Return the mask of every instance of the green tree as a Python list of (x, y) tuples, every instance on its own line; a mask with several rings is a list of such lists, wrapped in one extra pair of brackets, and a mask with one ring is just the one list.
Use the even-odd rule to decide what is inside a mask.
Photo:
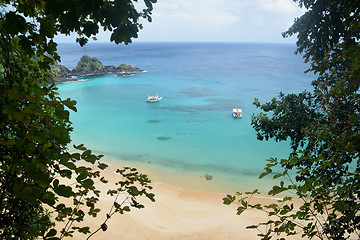
[[(94, 184), (94, 180), (104, 183), (108, 182), (101, 175), (100, 169), (104, 169), (108, 166), (100, 161), (101, 156), (95, 155), (82, 145), (74, 146), (78, 151), (70, 152), (67, 146), (71, 143), (70, 134), (72, 128), (69, 116), (69, 110), (76, 111), (75, 101), (70, 99), (61, 99), (54, 84), (51, 68), (60, 58), (57, 52), (57, 45), (53, 39), (56, 34), (69, 34), (75, 31), (79, 36), (77, 41), (82, 46), (99, 32), (99, 28), (112, 31), (111, 42), (129, 44), (132, 38), (136, 38), (141, 25), (139, 19), (143, 17), (151, 21), (152, 4), (157, 0), (144, 0), (145, 8), (139, 13), (131, 0), (79, 0), (75, 1), (53, 0), (2, 0), (0, 6), (0, 154), (0, 239), (34, 239), (40, 237), (47, 239), (60, 239), (77, 231), (87, 234), (91, 231), (87, 226), (81, 223), (87, 215), (95, 217), (100, 210), (96, 206), (100, 192)], [(117, 171), (120, 176), (116, 189), (110, 189), (107, 193), (114, 196), (114, 204), (100, 228), (106, 230), (106, 222), (115, 212), (124, 213), (133, 207), (140, 208), (144, 207), (136, 199), (142, 195), (154, 201), (154, 194), (150, 193), (150, 180), (143, 174), (132, 168), (125, 168)], [(54, 220), (68, 222), (59, 235), (54, 228)], [(65, 205), (62, 199), (73, 199), (73, 205)], [(77, 184), (68, 186), (66, 179), (71, 179)], [(126, 197), (120, 200), (119, 195)]]
[[(317, 75), (317, 79), (313, 81), (313, 91), (286, 95), (281, 93), (278, 98), (274, 98), (271, 102), (262, 104), (257, 100), (253, 103), (264, 112), (252, 117), (252, 124), (260, 140), (273, 138), (277, 141), (290, 140), (293, 151), (287, 159), (269, 159), (261, 178), (272, 173), (274, 179), (282, 177), (286, 179), (267, 193), (272, 197), (290, 191), (303, 202), (299, 209), (295, 209), (290, 197), (286, 197), (278, 203), (265, 206), (249, 202), (246, 195), (237, 194), (242, 205), (238, 208), (238, 215), (250, 207), (266, 212), (269, 217), (269, 221), (250, 226), (250, 228), (268, 227), (260, 235), (265, 240), (278, 235), (274, 233), (283, 233), (287, 235), (300, 234), (304, 237), (326, 239), (346, 239), (352, 236), (360, 237), (360, 158), (360, 100), (359, 96), (360, 74), (360, 1), (356, 0), (349, 1), (297, 0), (299, 5), (307, 10), (305, 14), (296, 19), (292, 27), (282, 35), (286, 37), (297, 34), (297, 53), (304, 54), (305, 61), (310, 63), (310, 71)], [(228, 195), (224, 200), (225, 205), (236, 201), (236, 196)], [(256, 190), (248, 195), (259, 194)]]

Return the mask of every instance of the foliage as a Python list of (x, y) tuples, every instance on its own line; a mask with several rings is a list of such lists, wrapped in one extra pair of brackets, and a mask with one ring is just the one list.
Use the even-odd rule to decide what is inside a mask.
[[(119, 181), (115, 184), (119, 186), (118, 189), (110, 190), (106, 193), (112, 196), (116, 196), (115, 199), (114, 204), (109, 211), (105, 220), (97, 230), (88, 236), (87, 240), (98, 231), (102, 230), (105, 231), (107, 230), (106, 222), (116, 213), (124, 214), (125, 212), (129, 212), (131, 209), (131, 207), (140, 209), (145, 207), (135, 199), (139, 196), (145, 195), (149, 200), (154, 201), (155, 194), (147, 192), (147, 189), (151, 189), (152, 187), (148, 185), (150, 181), (147, 176), (143, 174), (139, 174), (135, 168), (126, 167), (123, 169), (118, 169), (116, 172), (123, 176), (124, 180)], [(126, 194), (119, 204), (119, 196), (125, 192)]]
[[(100, 209), (96, 208), (100, 192), (94, 184), (97, 179), (102, 182), (107, 182), (100, 174), (99, 169), (104, 169), (108, 166), (100, 161), (101, 155), (97, 156), (82, 145), (74, 146), (77, 151), (70, 152), (67, 146), (71, 143), (70, 133), (72, 129), (68, 110), (76, 111), (76, 101), (69, 99), (61, 99), (53, 82), (51, 66), (61, 59), (56, 52), (56, 43), (52, 40), (57, 33), (69, 34), (74, 31), (79, 35), (78, 42), (83, 46), (89, 38), (96, 35), (101, 27), (107, 30), (112, 30), (111, 42), (129, 44), (141, 27), (139, 20), (141, 16), (150, 19), (152, 4), (157, 0), (144, 0), (146, 7), (141, 13), (136, 10), (131, 0), (100, 0), (58, 1), (48, 0), (32, 1), (2, 0), (0, 6), (0, 123), (0, 239), (34, 239), (40, 237), (44, 239), (59, 239), (72, 234), (74, 230), (87, 234), (91, 231), (87, 226), (74, 225), (83, 221), (86, 215), (96, 217)], [(149, 178), (133, 169), (126, 168), (118, 171), (122, 179), (117, 189), (111, 190), (108, 194), (126, 193), (126, 199), (132, 201), (132, 205), (125, 206), (127, 202), (120, 204), (115, 201), (114, 205), (117, 212), (129, 211), (130, 207), (141, 208), (142, 204), (135, 204), (137, 197), (143, 195), (153, 201), (155, 196), (147, 191), (151, 189)], [(59, 236), (54, 228), (53, 217), (58, 221), (67, 221), (67, 224)], [(69, 206), (62, 201), (67, 198), (73, 199), (73, 204)], [(71, 179), (76, 185), (65, 184)], [(82, 161), (91, 166), (82, 166)]]
[[(352, 236), (360, 237), (360, 216), (359, 212), (360, 204), (360, 163), (359, 159), (360, 147), (360, 101), (359, 97), (360, 73), (360, 47), (359, 43), (360, 35), (360, 1), (296, 0), (300, 7), (305, 7), (307, 11), (304, 15), (297, 19), (291, 28), (284, 33), (284, 37), (298, 34), (297, 53), (304, 53), (305, 61), (311, 64), (309, 71), (316, 73), (318, 77), (313, 83), (313, 91), (286, 95), (281, 93), (278, 98), (274, 98), (270, 103), (261, 104), (257, 99), (254, 104), (265, 112), (252, 117), (252, 123), (260, 140), (273, 138), (278, 141), (290, 139), (293, 152), (289, 155), (288, 159), (269, 159), (264, 172), (260, 177), (272, 174), (274, 179), (285, 178), (279, 184), (269, 191), (269, 196), (279, 196), (291, 191), (302, 203), (299, 208), (294, 208), (290, 198), (286, 197), (277, 204), (272, 204), (268, 206), (256, 205), (251, 205), (244, 195), (239, 194), (241, 206), (238, 210), (238, 214), (249, 208), (258, 209), (267, 213), (270, 220), (250, 227), (260, 229), (260, 226), (266, 226), (265, 230), (259, 235), (263, 239), (273, 238), (275, 233), (283, 233), (287, 235), (300, 234), (304, 237), (326, 239), (346, 239)], [(236, 196), (230, 195), (223, 199), (225, 204), (230, 204), (236, 200)], [(258, 192), (246, 194), (251, 196)]]

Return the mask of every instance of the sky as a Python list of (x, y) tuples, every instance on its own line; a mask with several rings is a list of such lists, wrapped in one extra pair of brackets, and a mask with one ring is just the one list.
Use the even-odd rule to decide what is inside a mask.
[[(153, 5), (152, 18), (151, 24), (144, 19), (142, 23), (144, 27), (139, 33), (139, 38), (133, 42), (239, 42), (266, 42), (287, 43), (296, 41), (295, 37), (284, 39), (281, 34), (289, 28), (293, 23), (295, 18), (300, 16), (305, 12), (292, 0), (159, 0)], [(102, 32), (97, 37), (99, 42), (109, 42), (110, 37), (110, 33)], [(55, 39), (59, 42), (74, 42), (75, 36), (60, 36)], [(139, 9), (143, 6), (138, 5)]]

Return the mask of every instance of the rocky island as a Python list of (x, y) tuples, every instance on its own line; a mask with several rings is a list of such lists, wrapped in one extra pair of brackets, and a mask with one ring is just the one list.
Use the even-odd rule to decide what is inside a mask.
[(131, 65), (126, 64), (122, 64), (116, 67), (117, 66), (110, 65), (106, 66), (100, 61), (95, 57), (91, 58), (90, 56), (85, 55), (81, 57), (81, 58), (76, 67), (72, 70), (70, 70), (66, 67), (62, 65), (56, 64), (53, 69), (55, 76), (56, 82), (65, 82), (70, 80), (74, 80), (74, 77), (78, 77), (82, 76), (91, 75), (103, 74), (112, 73), (118, 74), (120, 76), (128, 76), (133, 73), (140, 72), (144, 72), (144, 70), (138, 68)]

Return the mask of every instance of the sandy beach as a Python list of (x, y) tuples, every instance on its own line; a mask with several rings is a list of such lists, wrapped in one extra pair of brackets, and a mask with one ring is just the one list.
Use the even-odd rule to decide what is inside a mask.
[[(134, 209), (130, 212), (122, 215), (117, 213), (107, 222), (108, 227), (108, 231), (100, 231), (90, 239), (96, 240), (113, 239), (131, 240), (135, 239), (140, 240), (184, 239), (188, 240), (213, 239), (260, 239), (256, 236), (260, 231), (246, 229), (246, 226), (252, 225), (258, 223), (267, 219), (266, 215), (259, 211), (250, 210), (245, 212), (240, 216), (236, 215), (236, 210), (239, 205), (235, 204), (228, 206), (224, 205), (222, 199), (225, 193), (230, 192), (221, 193), (214, 191), (208, 186), (211, 182), (202, 177), (196, 176), (191, 177), (186, 176), (184, 181), (188, 186), (187, 188), (183, 183), (181, 187), (163, 182), (166, 177), (158, 171), (146, 166), (134, 166), (141, 172), (147, 174), (152, 181), (153, 191), (156, 201), (152, 202), (148, 199), (139, 197), (138, 201), (146, 206), (142, 209)], [(85, 223), (90, 226), (93, 231), (100, 226), (113, 203), (114, 198), (105, 194), (109, 186), (98, 184), (103, 193), (97, 206), (102, 210), (97, 218), (88, 218)], [(121, 168), (122, 164), (117, 162), (107, 161), (110, 165), (109, 169), (102, 172), (110, 182), (115, 182), (119, 177), (113, 172), (117, 168)], [(276, 201), (274, 200), (260, 197), (253, 200), (257, 202), (268, 203)], [(85, 239), (83, 234), (75, 234), (73, 239)], [(203, 191), (201, 186), (204, 186)]]

